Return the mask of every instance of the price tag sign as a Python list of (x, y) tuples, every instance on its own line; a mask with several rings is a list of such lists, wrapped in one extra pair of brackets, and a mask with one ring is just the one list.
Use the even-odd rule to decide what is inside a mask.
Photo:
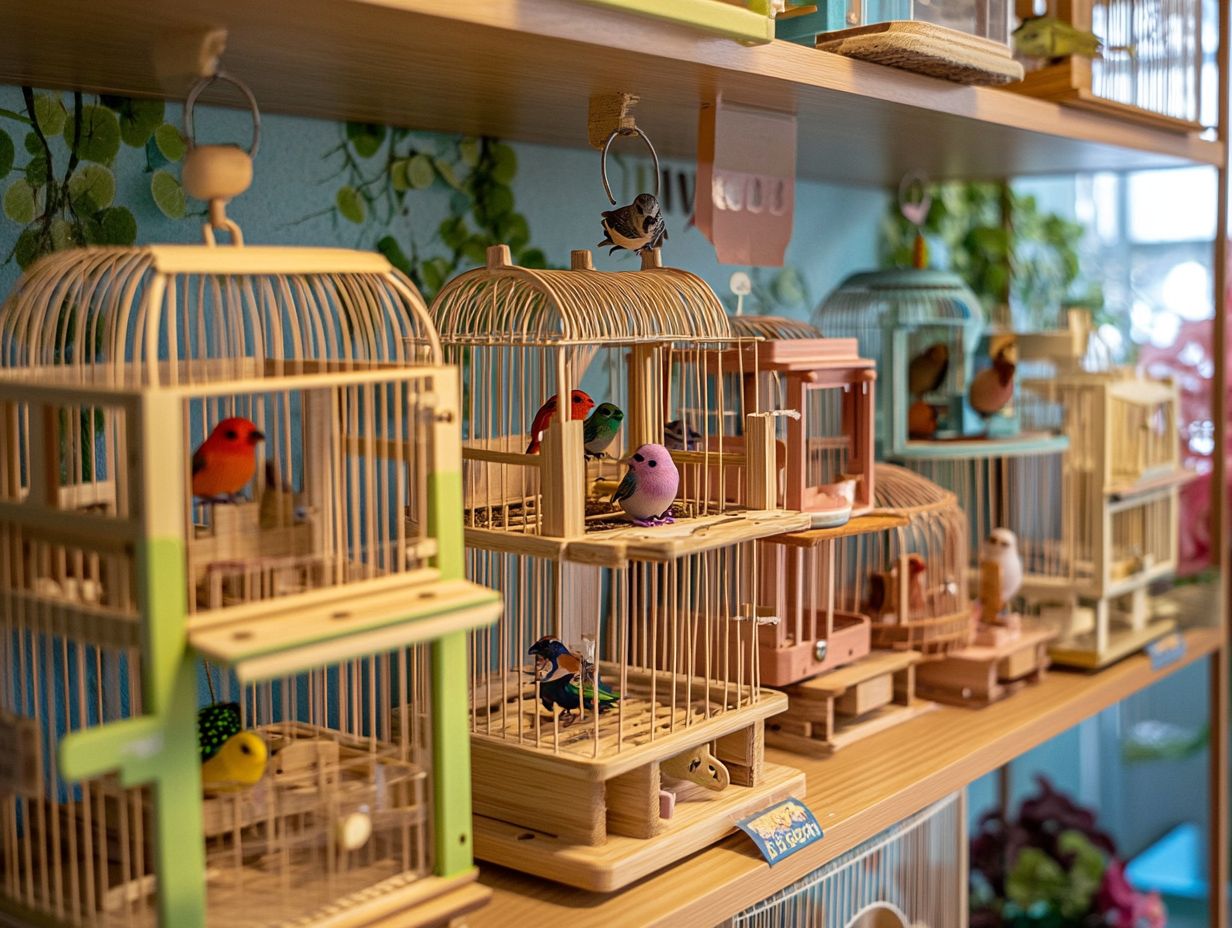
[(810, 809), (801, 801), (793, 797), (777, 803), (749, 817), (737, 822), (738, 827), (751, 837), (763, 856), (771, 866), (823, 838), (823, 831)]
[(1146, 649), (1150, 659), (1152, 669), (1158, 671), (1182, 659), (1186, 653), (1186, 642), (1184, 636), (1179, 632), (1173, 632), (1149, 644)]

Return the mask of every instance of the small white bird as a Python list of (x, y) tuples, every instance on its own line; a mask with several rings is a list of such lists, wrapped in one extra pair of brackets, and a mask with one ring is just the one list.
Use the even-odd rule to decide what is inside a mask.
[(669, 237), (659, 204), (655, 196), (643, 193), (637, 196), (632, 204), (602, 213), (602, 225), (605, 235), (597, 247), (611, 245), (610, 253), (623, 248), (638, 254), (656, 248)]
[(1005, 528), (994, 528), (989, 534), (982, 547), (980, 563), (982, 596), (986, 582), (990, 583), (994, 568), (999, 581), (997, 613), (1012, 600), (1022, 586), (1023, 576), (1023, 566), (1017, 547), (1017, 541), (1015, 533)]

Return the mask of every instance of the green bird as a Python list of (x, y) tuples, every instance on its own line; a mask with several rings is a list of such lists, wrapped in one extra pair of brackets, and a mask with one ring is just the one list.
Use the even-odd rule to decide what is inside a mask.
[(619, 431), (624, 417), (622, 410), (614, 404), (605, 402), (599, 405), (585, 421), (583, 433), (585, 454), (588, 459), (602, 458)]
[(1101, 57), (1105, 52), (1116, 51), (1134, 55), (1134, 46), (1117, 46), (1105, 47), (1102, 41), (1092, 32), (1079, 29), (1052, 16), (1039, 16), (1026, 18), (1013, 34), (1014, 48), (1018, 54), (1031, 58), (1054, 59), (1074, 55), (1089, 58)]
[(201, 759), (203, 763), (215, 756), (229, 739), (243, 730), (241, 713), (239, 704), (234, 702), (222, 703), (216, 702), (198, 709), (197, 725), (198, 745)]

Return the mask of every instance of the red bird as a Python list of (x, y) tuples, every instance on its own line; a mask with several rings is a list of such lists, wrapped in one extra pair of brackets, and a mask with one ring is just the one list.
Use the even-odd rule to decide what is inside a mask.
[(223, 420), (216, 425), (208, 437), (195, 451), (192, 458), (192, 489), (194, 496), (204, 499), (214, 499), (233, 496), (243, 489), (253, 477), (256, 465), (255, 446), (264, 439), (263, 433), (249, 420), (239, 417), (232, 417)]
[[(539, 452), (542, 433), (547, 427), (557, 410), (558, 400), (558, 394), (553, 394), (539, 409), (533, 419), (531, 426), (531, 439), (526, 450), (526, 454), (534, 454)], [(594, 400), (584, 391), (576, 389), (571, 392), (571, 413), (570, 418), (576, 420), (584, 420), (595, 405)]]

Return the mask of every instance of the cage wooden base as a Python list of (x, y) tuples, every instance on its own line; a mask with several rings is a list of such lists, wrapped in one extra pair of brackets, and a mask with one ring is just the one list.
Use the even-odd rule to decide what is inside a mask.
[(1025, 623), (1017, 636), (1000, 642), (974, 645), (952, 653), (941, 659), (921, 664), (917, 669), (917, 691), (925, 698), (952, 705), (972, 707), (983, 707), (1011, 695), (1023, 686), (1040, 681), (1049, 666), (1048, 645), (1056, 636), (1055, 630)]
[(909, 651), (877, 651), (846, 667), (788, 688), (789, 706), (787, 711), (767, 722), (766, 743), (789, 750), (813, 754), (830, 754), (849, 744), (915, 717), (934, 708), (934, 704), (916, 698), (915, 674), (922, 655)]
[(1091, 91), (1091, 62), (1076, 55), (1062, 61), (1027, 73), (1022, 81), (1006, 86), (1012, 92), (1048, 100), (1105, 116), (1136, 123), (1145, 127), (1186, 134), (1202, 132), (1201, 123), (1176, 118), (1131, 105), (1102, 98)]
[(531, 764), (547, 764), (548, 770), (566, 765), (581, 771), (570, 775), (605, 781), (650, 761), (673, 756), (694, 745), (728, 735), (784, 710), (787, 698), (778, 691), (693, 679), (691, 691), (682, 675), (630, 669), (622, 676), (614, 666), (602, 661), (598, 677), (622, 693), (619, 706), (597, 717), (588, 712), (566, 726), (559, 714), (548, 714), (534, 698), (527, 672), (487, 678), (472, 689), (472, 743), (477, 759), (494, 750), (500, 764), (520, 762), (506, 759), (508, 751), (537, 757)]
[[(225, 897), (215, 904), (213, 891), (208, 916), (211, 923), (234, 925), (264, 924), (302, 928), (445, 928), (456, 919), (485, 905), (492, 892), (477, 882), (477, 868), (451, 877), (426, 876), (418, 879), (396, 876), (347, 895), (345, 891), (310, 916), (288, 919), (286, 909), (273, 903), (267, 913), (252, 904), (253, 895), (248, 895), (245, 906), (229, 910)], [(45, 914), (22, 907), (11, 900), (0, 898), (0, 926), (59, 925)], [(97, 925), (118, 928), (153, 928), (157, 923), (154, 913), (148, 910), (139, 914), (126, 911), (105, 913)], [(155, 892), (153, 877), (146, 877), (129, 887), (117, 887), (115, 891), (133, 899)], [(259, 892), (259, 883), (246, 884), (247, 893)], [(207, 886), (219, 876), (212, 870), (207, 872)], [(270, 890), (277, 891), (281, 885), (273, 885)]]
[(1107, 637), (1107, 644), (1102, 650), (1098, 648), (1094, 631), (1053, 643), (1049, 650), (1050, 660), (1059, 665), (1089, 670), (1097, 670), (1116, 662), (1140, 650), (1157, 639), (1175, 630), (1177, 622), (1170, 618), (1161, 618), (1149, 622), (1141, 628), (1110, 628)]
[[(870, 622), (868, 618), (857, 613), (840, 612), (835, 610), (832, 633), (822, 641), (807, 640), (797, 644), (788, 644), (781, 647), (760, 646), (759, 655), (762, 682), (771, 686), (787, 686), (834, 670), (859, 660), (869, 654), (871, 646)], [(824, 627), (824, 618), (818, 617), (813, 621), (814, 627)], [(819, 646), (823, 649), (818, 657)]]
[[(646, 838), (611, 833), (601, 845), (585, 846), (551, 834), (552, 818), (568, 800), (561, 798), (542, 804), (539, 829), (526, 828), (477, 814), (474, 818), (475, 852), (477, 858), (589, 891), (608, 892), (621, 888), (723, 838), (735, 828), (734, 822), (792, 794), (800, 794), (805, 786), (805, 775), (791, 768), (766, 763), (756, 786), (740, 786), (734, 782), (721, 792), (710, 792), (691, 785), (679, 793), (674, 813), (657, 835)], [(509, 783), (508, 789), (518, 789), (517, 784)]]

